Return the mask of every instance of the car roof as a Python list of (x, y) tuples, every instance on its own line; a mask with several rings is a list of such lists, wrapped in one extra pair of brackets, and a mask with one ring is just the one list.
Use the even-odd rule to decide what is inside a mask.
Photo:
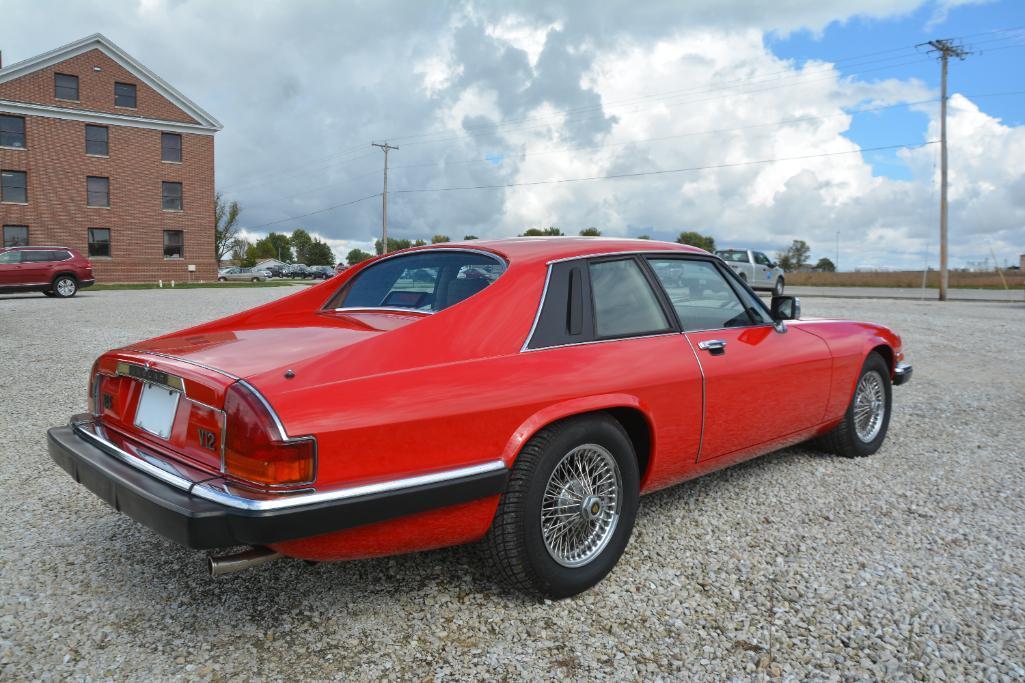
[(607, 254), (668, 251), (701, 254), (709, 253), (701, 249), (676, 243), (639, 239), (592, 237), (521, 237), (495, 240), (474, 240), (442, 243), (413, 248), (405, 252), (434, 249), (474, 249), (492, 252), (511, 262), (523, 263), (534, 262), (546, 263), (550, 261)]
[(28, 245), (26, 246), (18, 246), (4, 247), (1, 249), (5, 251), (22, 250), (64, 250), (73, 251), (73, 249), (69, 247), (53, 245)]

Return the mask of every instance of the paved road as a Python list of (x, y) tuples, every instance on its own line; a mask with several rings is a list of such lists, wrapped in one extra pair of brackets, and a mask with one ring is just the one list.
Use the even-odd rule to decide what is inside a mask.
[[(827, 287), (787, 286), (786, 294), (809, 297), (856, 298), (878, 298), (938, 300), (938, 290), (934, 288), (894, 288), (872, 287)], [(948, 300), (970, 301), (1025, 302), (1025, 292), (1020, 289), (1003, 290), (983, 289), (949, 289)]]

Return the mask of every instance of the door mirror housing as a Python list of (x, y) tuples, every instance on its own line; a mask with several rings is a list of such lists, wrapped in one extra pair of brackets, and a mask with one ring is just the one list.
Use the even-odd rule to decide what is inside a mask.
[(796, 320), (800, 319), (801, 311), (800, 301), (798, 297), (792, 296), (773, 296), (771, 300), (771, 314), (774, 321)]

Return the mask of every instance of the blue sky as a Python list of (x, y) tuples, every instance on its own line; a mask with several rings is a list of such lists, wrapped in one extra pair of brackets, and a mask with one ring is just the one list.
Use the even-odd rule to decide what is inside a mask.
[[(1025, 36), (1025, 3), (1020, 0), (1000, 1), (951, 7), (944, 15), (938, 5), (925, 5), (901, 18), (874, 19), (858, 17), (831, 24), (822, 32), (803, 30), (784, 36), (769, 36), (766, 44), (777, 56), (802, 62), (811, 59), (833, 61), (894, 48), (893, 59), (883, 61), (877, 56), (837, 63), (837, 68), (845, 74), (868, 80), (879, 80), (888, 78), (919, 79), (938, 95), (940, 86), (940, 65), (935, 59), (926, 60), (925, 47), (920, 54), (899, 49), (938, 38), (964, 36), (963, 45), (975, 53), (963, 61), (952, 61), (948, 81), (949, 92), (970, 95), (1024, 91), (1012, 96), (971, 98), (988, 114), (1016, 127), (1025, 121), (1025, 46), (1006, 48), (1008, 43), (1022, 43)], [(855, 114), (847, 136), (864, 148), (923, 140), (929, 116), (910, 107)], [(910, 171), (893, 150), (865, 153), (876, 174), (897, 179), (909, 179)], [(989, 33), (998, 29), (1020, 28), (1016, 33)]]

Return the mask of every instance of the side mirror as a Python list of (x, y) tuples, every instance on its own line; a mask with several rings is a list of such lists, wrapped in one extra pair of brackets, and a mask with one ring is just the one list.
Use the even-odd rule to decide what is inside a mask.
[(774, 269), (778, 267), (778, 264), (779, 263), (770, 261), (768, 265), (769, 265), (770, 268)]
[(801, 311), (800, 301), (798, 297), (790, 296), (773, 296), (771, 300), (771, 314), (774, 321), (795, 320), (800, 319)]

